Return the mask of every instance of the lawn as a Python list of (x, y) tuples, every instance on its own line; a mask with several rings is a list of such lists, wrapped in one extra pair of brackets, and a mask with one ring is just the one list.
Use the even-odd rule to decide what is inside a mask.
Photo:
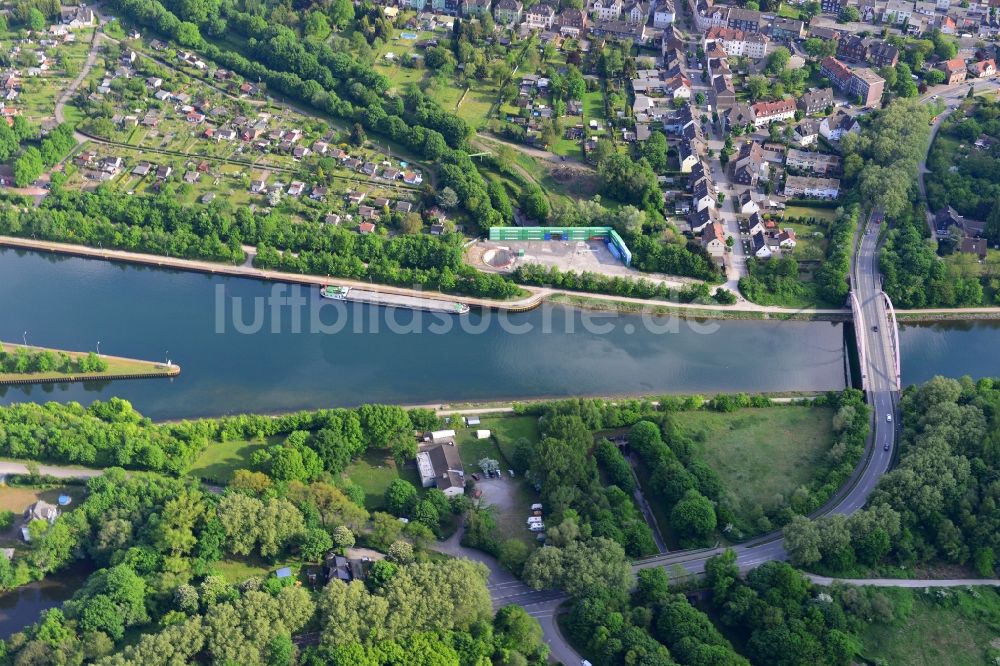
[(211, 442), (194, 463), (189, 471), (190, 475), (221, 483), (228, 483), (237, 469), (248, 469), (250, 457), (255, 451), (268, 445), (279, 442), (281, 438), (272, 438), (268, 440), (236, 440), (224, 442)]
[(217, 574), (222, 576), (230, 583), (238, 583), (253, 577), (263, 578), (273, 573), (278, 569), (285, 566), (291, 566), (294, 575), (298, 573), (300, 567), (299, 563), (290, 561), (271, 564), (257, 558), (245, 560), (234, 560), (228, 559), (213, 563), (211, 567)]
[(778, 15), (780, 17), (795, 20), (800, 20), (800, 11), (794, 7), (784, 3), (779, 6)]
[(837, 219), (836, 208), (829, 208), (795, 205), (790, 205), (786, 207), (785, 214), (786, 217), (812, 217), (829, 222), (833, 222)]
[(793, 253), (794, 258), (800, 261), (819, 261), (826, 257), (828, 242), (826, 225), (809, 225), (797, 223), (789, 223), (781, 221), (780, 227), (794, 229), (797, 243)]
[(675, 420), (693, 439), (699, 457), (717, 472), (738, 516), (745, 518), (753, 505), (769, 506), (777, 493), (787, 497), (795, 488), (812, 480), (812, 470), (822, 463), (825, 455), (833, 444), (832, 409), (824, 407), (800, 406), (781, 406), (777, 407), (743, 409), (730, 413), (707, 411), (682, 412), (675, 414)]
[[(954, 589), (942, 591), (947, 596), (939, 600), (933, 598), (942, 592), (932, 590), (930, 596), (921, 590), (883, 589), (878, 591), (893, 599), (898, 617), (892, 625), (870, 623), (863, 634), (863, 656), (869, 661), (890, 664), (906, 664), (910, 666), (935, 666), (942, 664), (961, 666), (994, 663), (1000, 652), (1000, 596), (994, 588), (978, 587), (970, 591)], [(912, 603), (912, 607), (907, 614), (899, 612)]]
[(514, 447), (518, 440), (523, 438), (533, 442), (538, 442), (540, 437), (537, 418), (532, 416), (511, 416), (507, 417), (482, 418), (480, 429), (490, 429), (502, 455), (509, 461), (513, 457)]
[(397, 478), (402, 478), (411, 482), (418, 488), (422, 486), (414, 463), (400, 470), (392, 456), (386, 456), (385, 451), (368, 451), (359, 459), (353, 463), (343, 473), (364, 490), (365, 494), (365, 508), (370, 511), (381, 510), (384, 505), (384, 494), (390, 483)]
[(75, 503), (81, 499), (85, 491), (84, 486), (69, 486), (43, 489), (38, 487), (2, 486), (0, 490), (0, 510), (9, 510), (19, 517), (28, 506), (42, 499), (51, 504), (57, 504), (58, 497), (65, 494), (71, 496)]

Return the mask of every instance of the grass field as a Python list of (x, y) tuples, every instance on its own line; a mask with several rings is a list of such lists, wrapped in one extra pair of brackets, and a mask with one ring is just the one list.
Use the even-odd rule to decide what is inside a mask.
[(792, 216), (797, 217), (813, 217), (817, 219), (832, 222), (837, 219), (836, 208), (828, 208), (794, 205), (790, 205), (786, 207), (785, 213), (786, 217)]
[(971, 590), (948, 589), (944, 598), (935, 601), (936, 590), (929, 596), (921, 590), (885, 589), (879, 591), (894, 600), (898, 615), (900, 610), (912, 605), (908, 612), (891, 625), (870, 623), (863, 635), (863, 655), (866, 659), (887, 664), (905, 664), (909, 666), (936, 666), (942, 664), (953, 666), (969, 666), (992, 663), (1000, 656), (1000, 596), (994, 588), (978, 587)]
[(344, 474), (365, 491), (365, 508), (370, 511), (381, 510), (384, 505), (384, 493), (391, 482), (398, 477), (409, 481), (419, 488), (421, 484), (415, 465), (411, 465), (400, 469), (393, 458), (386, 455), (386, 451), (369, 451), (361, 458), (352, 464), (345, 470)]
[(250, 457), (255, 451), (268, 445), (280, 442), (280, 438), (276, 437), (268, 440), (238, 440), (223, 442), (211, 442), (194, 463), (189, 471), (191, 475), (223, 483), (227, 483), (232, 480), (233, 473), (238, 469), (248, 469), (250, 465)]
[(832, 410), (824, 407), (796, 406), (783, 406), (754, 409), (742, 409), (732, 413), (723, 413), (707, 411), (681, 412), (675, 416), (677, 423), (692, 436), (700, 458), (717, 472), (738, 516), (744, 517), (752, 504), (769, 506), (777, 493), (787, 497), (797, 486), (810, 482), (813, 471), (833, 444)]

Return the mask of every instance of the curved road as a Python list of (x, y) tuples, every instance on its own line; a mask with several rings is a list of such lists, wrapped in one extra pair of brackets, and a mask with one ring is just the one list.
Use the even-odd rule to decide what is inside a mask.
[[(812, 517), (831, 514), (850, 514), (863, 507), (881, 477), (889, 469), (894, 451), (898, 420), (895, 416), (898, 391), (894, 352), (891, 337), (892, 328), (888, 320), (878, 267), (878, 240), (881, 217), (876, 211), (866, 225), (852, 275), (852, 282), (860, 307), (855, 323), (865, 350), (863, 371), (867, 378), (867, 398), (873, 410), (873, 426), (863, 460), (847, 485)], [(723, 552), (723, 547), (677, 552), (645, 559), (636, 563), (634, 570), (660, 566), (670, 568), (676, 577), (703, 574), (706, 561)], [(733, 548), (740, 571), (746, 571), (769, 561), (788, 559), (780, 532), (774, 532)]]

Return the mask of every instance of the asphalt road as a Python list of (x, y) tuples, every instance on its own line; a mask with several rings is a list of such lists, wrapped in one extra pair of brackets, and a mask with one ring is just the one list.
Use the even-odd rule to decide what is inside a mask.
[[(865, 350), (865, 372), (868, 382), (868, 402), (873, 408), (872, 434), (867, 445), (864, 459), (847, 486), (815, 515), (838, 514), (848, 515), (863, 507), (883, 474), (888, 470), (894, 453), (898, 420), (896, 413), (898, 391), (895, 355), (878, 266), (878, 233), (881, 223), (881, 214), (875, 210), (862, 233), (861, 245), (853, 271), (853, 285), (860, 309), (854, 320)], [(769, 561), (788, 559), (780, 532), (774, 532), (733, 548), (740, 571), (747, 571)], [(642, 560), (635, 564), (634, 570), (662, 566), (672, 570), (675, 576), (682, 575), (680, 571), (695, 575), (703, 573), (706, 561), (724, 551), (723, 547), (695, 551), (675, 552)]]

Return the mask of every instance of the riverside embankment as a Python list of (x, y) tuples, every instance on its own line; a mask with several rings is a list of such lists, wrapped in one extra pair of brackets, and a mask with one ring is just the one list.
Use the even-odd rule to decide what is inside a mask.
[[(174, 377), (180, 374), (181, 367), (175, 363), (157, 362), (102, 354), (97, 357), (106, 366), (106, 370), (94, 371), (64, 371), (58, 370), (26, 372), (5, 372), (0, 368), (0, 386), (27, 385), (49, 383), (80, 382)], [(57, 357), (62, 356), (69, 357), (75, 364), (90, 353), (48, 348), (0, 341), (0, 350), (15, 354), (22, 350), (30, 354), (48, 352)]]

